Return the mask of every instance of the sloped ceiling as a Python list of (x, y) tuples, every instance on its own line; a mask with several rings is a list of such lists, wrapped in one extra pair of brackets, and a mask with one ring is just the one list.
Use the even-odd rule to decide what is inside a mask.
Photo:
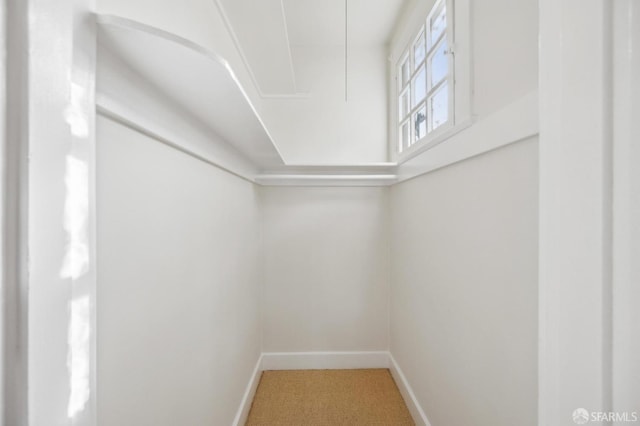
[(246, 60), (260, 90), (264, 94), (289, 94), (296, 93), (295, 80), (289, 47), (286, 24), (281, 0), (215, 0), (222, 3), (224, 11), (232, 26)]
[(293, 94), (297, 91), (290, 50), (291, 46), (344, 45), (345, 37), (345, 1), (347, 1), (348, 42), (350, 47), (377, 46), (385, 44), (389, 38), (405, 0), (214, 0), (220, 2), (231, 24), (247, 62), (262, 93), (267, 94)]

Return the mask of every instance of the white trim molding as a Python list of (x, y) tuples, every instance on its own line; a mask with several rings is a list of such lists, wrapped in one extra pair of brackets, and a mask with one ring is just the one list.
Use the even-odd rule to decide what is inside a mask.
[(97, 108), (99, 114), (144, 134), (158, 141), (242, 178), (263, 186), (389, 186), (479, 155), (538, 135), (538, 91), (534, 91), (479, 122), (469, 122), (455, 129), (447, 138), (439, 139), (436, 144), (425, 146), (402, 164), (392, 162), (348, 165), (289, 164), (273, 169), (261, 169), (231, 149), (229, 144), (193, 126), (192, 138), (181, 137), (179, 132), (148, 120), (131, 111), (125, 106), (103, 95), (99, 95)]
[(295, 352), (263, 353), (263, 370), (289, 370), (312, 369), (346, 369), (369, 368), (389, 368), (389, 353), (385, 351), (364, 351), (362, 352)]
[(257, 361), (242, 399), (234, 420), (231, 426), (242, 426), (246, 423), (257, 388), (259, 384), (262, 372), (263, 355), (261, 354)]
[(610, 412), (612, 408), (611, 374), (612, 338), (611, 322), (612, 262), (612, 80), (611, 71), (612, 33), (611, 10), (613, 2), (606, 0), (540, 0), (539, 15), (540, 34), (539, 65), (540, 91), (539, 192), (539, 391), (538, 424), (542, 426), (570, 425), (574, 409), (583, 408), (590, 412)]
[(2, 71), (6, 84), (2, 89), (3, 110), (0, 158), (2, 162), (0, 180), (2, 184), (2, 246), (0, 250), (2, 254), (0, 293), (0, 361), (1, 385), (0, 396), (0, 425), (28, 426), (28, 264), (27, 260), (28, 176), (28, 73), (29, 5), (25, 0), (8, 0), (0, 6), (3, 15), (0, 24), (3, 30), (2, 42), (5, 53)]
[(98, 95), (98, 113), (155, 139), (160, 142), (245, 179), (263, 186), (390, 186), (516, 142), (522, 141), (538, 135), (538, 92), (533, 91), (484, 119), (455, 128), (451, 133), (416, 152), (401, 165), (393, 162), (345, 165), (289, 164), (273, 169), (269, 168), (259, 171), (258, 167), (231, 149), (229, 144), (194, 127), (191, 139), (180, 137), (178, 131), (146, 119), (131, 111), (125, 106), (103, 95)]
[(192, 128), (193, 132), (187, 137), (178, 136), (174, 133), (141, 117), (134, 113), (128, 111), (118, 103), (102, 96), (98, 96), (96, 107), (96, 111), (98, 115), (144, 135), (156, 141), (222, 170), (251, 182), (255, 182), (253, 178), (256, 172), (255, 166), (234, 151), (230, 149), (228, 145), (223, 143), (215, 143), (216, 139), (194, 127)]
[(640, 82), (637, 77), (640, 73), (640, 3), (636, 0), (616, 0), (613, 5), (613, 77), (614, 95), (613, 110), (614, 114), (613, 131), (614, 139), (613, 170), (613, 210), (613, 319), (612, 392), (613, 396), (612, 407), (615, 412), (640, 411), (640, 314), (637, 303), (640, 299), (640, 263), (640, 183), (640, 147), (638, 143), (640, 138)]
[(431, 426), (431, 425), (424, 411), (420, 405), (406, 377), (397, 363), (394, 357), (389, 353), (390, 363), (390, 371), (409, 410), (417, 426)]
[(398, 177), (394, 174), (384, 174), (380, 175), (374, 174), (359, 175), (355, 174), (329, 174), (319, 175), (304, 173), (299, 174), (263, 174), (256, 176), (255, 182), (261, 185), (268, 186), (388, 186), (396, 183)]

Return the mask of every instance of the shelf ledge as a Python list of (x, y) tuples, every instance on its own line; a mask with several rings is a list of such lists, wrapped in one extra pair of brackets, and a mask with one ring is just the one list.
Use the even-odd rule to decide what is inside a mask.
[(97, 91), (100, 98), (109, 99), (112, 105), (124, 105), (137, 116), (164, 129), (178, 133), (181, 129), (170, 129), (175, 123), (197, 123), (208, 130), (211, 141), (227, 143), (230, 150), (238, 151), (258, 169), (282, 166), (284, 162), (267, 129), (227, 61), (219, 55), (191, 41), (162, 30), (124, 18), (110, 15), (97, 15), (98, 37), (98, 74)]

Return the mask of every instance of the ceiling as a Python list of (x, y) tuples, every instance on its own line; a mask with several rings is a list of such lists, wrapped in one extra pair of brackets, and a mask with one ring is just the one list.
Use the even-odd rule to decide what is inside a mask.
[(387, 42), (405, 0), (282, 0), (287, 27), (290, 45), (344, 45), (345, 9), (345, 1), (347, 1), (348, 31), (349, 46), (379, 45)]
[(227, 17), (231, 22), (234, 32), (256, 80), (263, 93), (295, 93), (295, 78), (291, 60), (290, 48), (287, 37), (287, 28), (281, 0), (219, 0), (223, 6)]
[(386, 44), (390, 37), (397, 19), (406, 0), (215, 0), (222, 8), (232, 27), (245, 59), (262, 94), (292, 94), (296, 92), (295, 78), (291, 52), (291, 46), (345, 46), (345, 4), (347, 5), (348, 29), (348, 47), (371, 46), (380, 46)]

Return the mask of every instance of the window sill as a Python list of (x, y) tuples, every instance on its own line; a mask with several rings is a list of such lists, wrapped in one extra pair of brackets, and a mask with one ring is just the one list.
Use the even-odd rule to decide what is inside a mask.
[(472, 126), (476, 120), (473, 118), (467, 118), (459, 123), (445, 128), (440, 131), (436, 131), (436, 134), (426, 136), (417, 142), (400, 154), (396, 154), (396, 163), (400, 165), (444, 142), (458, 133)]
[(538, 119), (538, 90), (534, 90), (490, 115), (477, 120), (470, 120), (462, 122), (421, 146), (415, 146), (415, 151), (407, 151), (403, 157), (398, 158), (397, 177), (397, 182), (401, 182), (462, 161), (507, 145), (531, 138), (537, 135), (539, 130)]

